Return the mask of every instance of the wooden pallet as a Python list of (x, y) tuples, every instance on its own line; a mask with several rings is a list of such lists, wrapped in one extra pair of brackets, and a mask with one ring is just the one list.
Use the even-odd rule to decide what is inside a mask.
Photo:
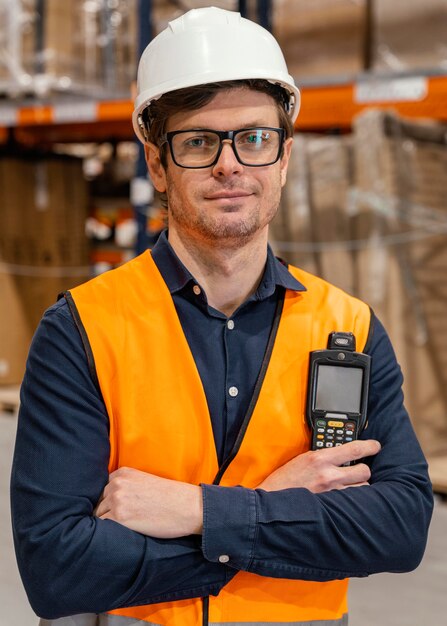
[(0, 412), (17, 413), (19, 408), (20, 400), (19, 392), (20, 388), (17, 384), (13, 386), (0, 386)]
[(429, 465), (429, 470), (430, 476), (433, 486), (433, 491), (447, 497), (447, 455), (443, 456), (431, 457), (428, 459)]

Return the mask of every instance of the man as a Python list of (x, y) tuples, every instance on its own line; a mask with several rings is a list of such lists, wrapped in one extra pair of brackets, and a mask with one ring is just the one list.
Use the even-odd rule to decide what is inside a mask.
[[(433, 501), (426, 464), (402, 404), (401, 374), (385, 331), (366, 305), (313, 276), (275, 260), (267, 242), (268, 226), (277, 211), (292, 144), (292, 126), (299, 109), (299, 96), (276, 42), (265, 30), (233, 13), (212, 8), (191, 11), (170, 24), (147, 48), (141, 59), (134, 125), (145, 146), (149, 172), (155, 188), (167, 197), (168, 229), (150, 252), (65, 294), (45, 315), (33, 341), (24, 382), (12, 480), (13, 520), (18, 562), (30, 602), (45, 624), (116, 626), (142, 624), (198, 626), (204, 624), (347, 624), (347, 578), (382, 571), (407, 571), (417, 566), (424, 550)], [(372, 355), (369, 425), (359, 441), (312, 452), (304, 413), (310, 351), (324, 348), (331, 331), (354, 332), (358, 348)]]

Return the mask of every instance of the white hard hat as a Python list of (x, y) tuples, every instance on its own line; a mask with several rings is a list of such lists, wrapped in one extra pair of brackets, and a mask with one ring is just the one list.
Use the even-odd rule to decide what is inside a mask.
[(169, 23), (167, 28), (155, 37), (146, 48), (141, 57), (138, 70), (137, 94), (133, 116), (133, 123), (135, 131), (140, 140), (144, 141), (141, 114), (152, 102), (168, 92), (192, 86), (223, 81), (250, 79), (263, 79), (283, 87), (289, 95), (289, 114), (293, 123), (298, 115), (300, 104), (300, 93), (288, 71), (283, 54), (276, 40), (266, 29), (234, 12), (212, 7), (191, 10)]

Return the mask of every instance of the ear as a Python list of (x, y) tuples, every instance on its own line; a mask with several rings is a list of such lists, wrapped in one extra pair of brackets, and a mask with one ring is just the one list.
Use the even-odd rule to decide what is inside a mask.
[(283, 187), (285, 185), (286, 181), (288, 166), (292, 149), (293, 139), (294, 138), (290, 137), (285, 140), (283, 150), (283, 156), (281, 157), (280, 166), (281, 186)]
[(150, 177), (155, 188), (158, 192), (163, 193), (166, 191), (166, 172), (160, 158), (160, 152), (158, 147), (151, 143), (147, 143), (144, 145), (146, 161)]

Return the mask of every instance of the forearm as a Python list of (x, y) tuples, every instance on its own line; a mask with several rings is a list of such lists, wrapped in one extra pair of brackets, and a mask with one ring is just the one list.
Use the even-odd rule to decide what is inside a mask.
[(109, 453), (108, 422), (103, 404), (90, 379), (82, 351), (70, 329), (49, 317), (38, 331), (31, 351), (23, 387), (11, 486), (13, 528), (17, 558), (24, 585), (34, 610), (40, 615), (49, 618), (85, 612), (97, 613), (130, 604), (141, 604), (184, 597), (197, 597), (217, 592), (231, 575), (224, 565), (211, 563), (204, 558), (198, 537), (168, 540), (146, 537), (110, 520), (99, 520), (94, 515), (94, 509), (108, 478), (107, 466)]
[(431, 512), (431, 490), (428, 480), (424, 485), (417, 473), (382, 481), (374, 485), (314, 494), (305, 489), (290, 489), (273, 492), (257, 491), (240, 488), (204, 487), (205, 519), (203, 546), (205, 556), (213, 562), (218, 562), (221, 555), (229, 555), (229, 566), (267, 576), (321, 581), (354, 576), (363, 576), (382, 571), (408, 571), (417, 566), (423, 554)]
[(231, 576), (221, 564), (213, 564), (204, 560), (198, 540), (193, 537), (170, 540), (156, 540), (142, 536), (114, 522), (83, 517), (75, 521), (61, 523), (52, 529), (41, 539), (33, 533), (23, 540), (23, 530), (16, 530), (15, 539), (21, 543), (21, 554), (18, 558), (20, 571), (32, 607), (39, 616), (49, 619), (80, 613), (99, 613), (123, 606), (149, 604), (162, 601), (198, 597), (217, 593)]
[(239, 488), (224, 488), (216, 486), (204, 486), (204, 520), (203, 546), (205, 556), (215, 563), (221, 553), (230, 555), (229, 565), (268, 576), (278, 576), (316, 580), (361, 576), (381, 571), (402, 571), (413, 569), (422, 558), (433, 505), (432, 491), (425, 460), (404, 407), (401, 389), (402, 377), (387, 336), (382, 326), (376, 322), (371, 354), (373, 363), (370, 392), (368, 429), (363, 433), (363, 438), (380, 441), (381, 451), (369, 460), (371, 470), (370, 485), (315, 493), (310, 490), (297, 488), (266, 492)]

